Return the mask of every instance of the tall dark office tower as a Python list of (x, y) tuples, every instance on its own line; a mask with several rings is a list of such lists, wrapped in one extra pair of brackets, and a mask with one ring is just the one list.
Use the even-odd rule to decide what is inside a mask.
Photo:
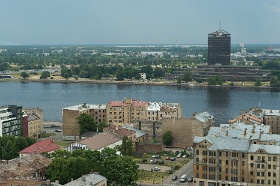
[(218, 31), (208, 34), (208, 65), (213, 65), (217, 64), (226, 65), (230, 65), (230, 60), (231, 40), (231, 35), (227, 32), (223, 30), (218, 30)]

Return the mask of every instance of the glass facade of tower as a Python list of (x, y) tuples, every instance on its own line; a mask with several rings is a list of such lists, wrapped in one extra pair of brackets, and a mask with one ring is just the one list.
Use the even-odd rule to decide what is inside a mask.
[(230, 65), (230, 60), (231, 40), (231, 35), (227, 32), (223, 30), (218, 30), (218, 31), (208, 34), (208, 65), (213, 65), (217, 64), (224, 65)]

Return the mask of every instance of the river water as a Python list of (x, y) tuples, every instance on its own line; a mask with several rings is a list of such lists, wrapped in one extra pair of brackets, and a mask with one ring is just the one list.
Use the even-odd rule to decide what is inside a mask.
[(167, 86), (133, 85), (107, 84), (94, 84), (72, 83), (54, 83), (32, 82), (0, 82), (0, 106), (13, 104), (20, 105), (24, 108), (38, 107), (43, 109), (44, 117), (44, 121), (62, 121), (62, 108), (82, 103), (95, 104), (105, 104), (112, 100), (122, 100), (125, 98), (133, 98), (138, 100), (154, 102), (179, 102), (182, 107), (182, 113), (183, 117), (190, 117), (195, 112), (199, 112), (206, 111), (214, 116), (217, 124), (224, 123), (240, 114), (240, 110), (246, 110), (250, 108), (260, 106), (261, 108), (277, 110), (280, 109), (280, 91), (271, 89), (247, 88), (236, 88), (232, 87), (228, 88), (220, 87), (193, 87)]

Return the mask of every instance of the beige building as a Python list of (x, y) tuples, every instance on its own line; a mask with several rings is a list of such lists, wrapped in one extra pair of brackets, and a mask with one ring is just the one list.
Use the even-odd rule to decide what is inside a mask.
[(106, 106), (107, 123), (109, 124), (128, 123), (128, 124), (132, 123), (136, 121), (144, 120), (153, 121), (159, 121), (164, 118), (181, 118), (182, 116), (182, 109), (179, 103), (162, 103), (133, 100), (132, 98), (125, 98), (124, 101), (110, 101)]
[(110, 101), (106, 106), (106, 107), (107, 124), (111, 125), (113, 124), (126, 123), (130, 123), (135, 120), (145, 120), (146, 118), (146, 110), (148, 106), (148, 102), (144, 101), (133, 100), (132, 98), (125, 98), (124, 101)]
[(174, 118), (181, 118), (182, 116), (182, 109), (179, 103), (169, 103), (153, 102), (149, 102), (149, 104), (147, 110), (147, 116), (146, 120), (151, 121), (160, 121), (161, 119)]
[(80, 133), (80, 127), (78, 123), (77, 119), (82, 113), (86, 113), (92, 116), (97, 124), (101, 122), (106, 121), (106, 107), (107, 106), (98, 104), (99, 105), (92, 105), (84, 103), (84, 104), (77, 105), (65, 108), (63, 108), (62, 113), (63, 136), (63, 139), (68, 140), (75, 140), (79, 139)]
[(256, 122), (259, 123), (271, 126), (272, 133), (275, 134), (280, 134), (280, 110), (265, 109), (257, 108), (253, 108), (246, 111), (241, 111), (241, 115), (228, 122), (231, 123), (238, 121), (242, 121), (247, 123), (248, 124), (255, 124)]
[(206, 137), (195, 137), (194, 142), (194, 158), (193, 162), (194, 176), (194, 185), (201, 186), (228, 186), (237, 185), (250, 186), (273, 185), (280, 185), (279, 167), (280, 157), (280, 135), (271, 134), (270, 126), (262, 124), (247, 125), (244, 123), (237, 122), (232, 124), (223, 124), (219, 127), (212, 127)]
[(28, 122), (28, 126), (27, 135), (36, 139), (40, 137), (40, 134), (43, 133), (43, 110), (39, 108), (30, 108), (26, 109), (23, 109), (27, 116)]

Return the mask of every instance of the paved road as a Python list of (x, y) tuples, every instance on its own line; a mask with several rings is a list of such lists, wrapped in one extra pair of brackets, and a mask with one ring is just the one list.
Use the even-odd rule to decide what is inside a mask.
[[(187, 182), (183, 183), (179, 183), (181, 182), (179, 180), (182, 175), (185, 174), (187, 175), (187, 178), (191, 178), (189, 177), (193, 176), (193, 160), (190, 160), (188, 163), (171, 175), (166, 178), (163, 183), (165, 184), (163, 185), (189, 185), (191, 186), (191, 184)], [(172, 177), (175, 175), (177, 175), (178, 179), (174, 181), (173, 182)]]

